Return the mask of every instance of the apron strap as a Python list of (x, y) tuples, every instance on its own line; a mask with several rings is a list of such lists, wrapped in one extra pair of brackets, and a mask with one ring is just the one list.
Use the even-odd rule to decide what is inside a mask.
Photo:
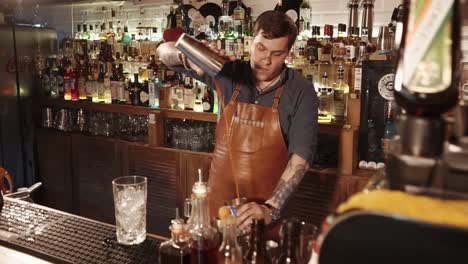
[(275, 94), (275, 96), (273, 102), (272, 108), (276, 110), (277, 108), (278, 110), (279, 102), (284, 86), (283, 84), (282, 86), (278, 88)]
[(225, 105), (224, 100), (224, 98), (220, 88), (219, 82), (214, 78), (212, 78), (213, 81), (215, 85), (215, 89), (216, 89), (218, 95), (218, 99), (219, 99), (221, 103), (222, 111), (224, 112)]
[(237, 85), (234, 91), (232, 96), (231, 101), (236, 102), (237, 100), (237, 98), (240, 92), (240, 88), (242, 83), (241, 80)]

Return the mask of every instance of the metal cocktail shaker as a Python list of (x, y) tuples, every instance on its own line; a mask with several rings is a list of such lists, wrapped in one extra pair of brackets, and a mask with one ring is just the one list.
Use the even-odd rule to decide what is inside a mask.
[(213, 77), (217, 75), (228, 61), (228, 59), (220, 55), (201, 42), (194, 38), (186, 34), (182, 34), (176, 42), (175, 47), (181, 51), (185, 56), (205, 71), (205, 73)]

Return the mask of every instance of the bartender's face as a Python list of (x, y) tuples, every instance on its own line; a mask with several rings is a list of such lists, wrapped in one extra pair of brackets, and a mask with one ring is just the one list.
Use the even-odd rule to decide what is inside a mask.
[(288, 44), (288, 36), (272, 39), (268, 39), (263, 36), (263, 30), (260, 30), (254, 39), (251, 49), (251, 60), (250, 62), (253, 73), (257, 81), (271, 81), (277, 77), (280, 73), (283, 66), (285, 60), (289, 51)]

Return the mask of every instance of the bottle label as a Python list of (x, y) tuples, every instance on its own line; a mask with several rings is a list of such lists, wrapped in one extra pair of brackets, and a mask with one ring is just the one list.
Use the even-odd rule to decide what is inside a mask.
[(246, 53), (250, 53), (250, 50), (253, 39), (252, 36), (245, 36), (244, 39), (244, 46), (243, 44), (244, 52)]
[(142, 103), (146, 103), (149, 99), (149, 97), (148, 93), (144, 92), (146, 91), (141, 91), (140, 94), (140, 100)]
[(151, 81), (148, 85), (149, 99), (149, 103), (151, 106), (155, 104), (155, 84), (152, 82)]
[(110, 81), (110, 85), (111, 97), (112, 99), (116, 99), (118, 98), (120, 82), (116, 81)]
[(345, 60), (346, 60), (350, 61), (355, 59), (356, 57), (356, 47), (353, 45), (347, 45), (345, 46), (346, 50)]
[(126, 94), (125, 96), (126, 91), (125, 87), (125, 83), (121, 81), (118, 82), (118, 86), (117, 95), (119, 100), (122, 101), (126, 101)]
[(207, 112), (208, 111), (211, 109), (211, 104), (208, 102), (204, 102), (202, 103), (203, 107), (203, 111)]
[(104, 96), (104, 85), (103, 83), (99, 83), (99, 81), (96, 85), (96, 87), (98, 95), (99, 98), (103, 98)]
[(230, 39), (226, 39), (225, 41), (225, 45), (226, 55), (231, 56), (229, 55), (234, 55), (234, 40)]
[(354, 91), (359, 91), (361, 90), (362, 76), (362, 68), (360, 67), (356, 67), (354, 71)]

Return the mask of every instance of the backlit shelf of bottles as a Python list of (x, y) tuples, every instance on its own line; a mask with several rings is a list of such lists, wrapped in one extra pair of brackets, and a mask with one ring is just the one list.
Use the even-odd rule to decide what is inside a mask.
[(147, 115), (150, 113), (157, 113), (159, 118), (188, 119), (209, 122), (217, 122), (217, 114), (191, 111), (185, 110), (178, 110), (162, 108), (157, 109), (139, 106), (135, 106), (123, 104), (114, 104), (94, 103), (87, 101), (70, 101), (59, 99), (55, 99), (44, 97), (42, 100), (42, 105), (61, 108), (70, 108), (79, 109), (79, 108), (98, 111), (143, 115)]

